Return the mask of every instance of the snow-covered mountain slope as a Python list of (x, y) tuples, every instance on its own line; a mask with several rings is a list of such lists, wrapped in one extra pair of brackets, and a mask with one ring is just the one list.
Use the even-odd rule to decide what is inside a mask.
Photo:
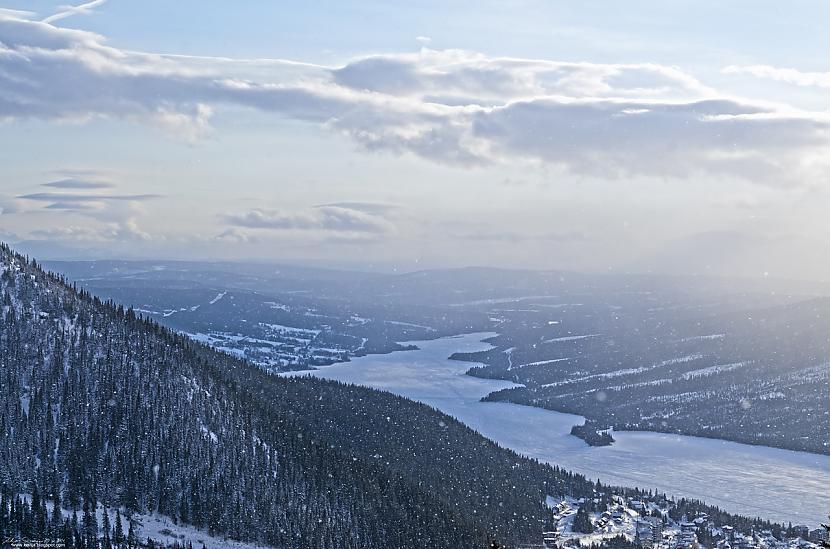
[(439, 547), (477, 547), (494, 538), (509, 542), (536, 538), (549, 513), (540, 497), (543, 491), (575, 495), (595, 489), (586, 479), (522, 457), (501, 448), (444, 414), (394, 395), (313, 379), (285, 380), (138, 317), (134, 311), (105, 303), (85, 292), (77, 292), (26, 259), (0, 247), (0, 368), (4, 379), (0, 387), (0, 475), (10, 493), (38, 492), (59, 495), (62, 506), (76, 509), (92, 501), (146, 515), (156, 513), (228, 538), (280, 547), (400, 547), (415, 544)]

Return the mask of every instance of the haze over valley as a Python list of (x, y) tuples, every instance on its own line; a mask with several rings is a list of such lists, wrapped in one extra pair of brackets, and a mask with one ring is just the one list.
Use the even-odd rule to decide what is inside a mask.
[(0, 8), (0, 549), (830, 549), (830, 296), (830, 107), (827, 100), (830, 4), (823, 2), (551, 2), (547, 0), (267, 2), (89, 0), (68, 5), (45, 0), (6, 0)]

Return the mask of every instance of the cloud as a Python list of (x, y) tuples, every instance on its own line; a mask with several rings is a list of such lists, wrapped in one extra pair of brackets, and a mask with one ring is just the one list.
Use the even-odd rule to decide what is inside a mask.
[(67, 178), (42, 184), (42, 186), (60, 189), (105, 189), (115, 187), (112, 183), (101, 181), (96, 181), (74, 178)]
[[(133, 194), (123, 195), (104, 193), (106, 194), (94, 193), (76, 193), (54, 192), (38, 192), (18, 196), (17, 198), (21, 199), (45, 202), (88, 202), (111, 201), (143, 201), (161, 197), (155, 194)], [(83, 188), (91, 188), (89, 187), (80, 187)]]
[(61, 7), (61, 11), (43, 19), (42, 23), (52, 23), (70, 17), (74, 15), (91, 13), (94, 8), (102, 5), (108, 1), (106, 0), (93, 0), (80, 5), (74, 6), (69, 5)]
[(398, 95), (416, 96), (456, 105), (468, 102), (472, 105), (500, 105), (509, 100), (548, 96), (577, 97), (662, 97), (675, 99), (697, 97), (714, 92), (689, 75), (676, 68), (652, 64), (632, 64), (622, 65), (562, 62), (545, 60), (493, 57), (462, 50), (447, 50), (441, 51), (424, 49), (416, 54), (376, 55), (354, 60), (343, 67), (332, 70), (335, 82), (349, 88)]
[(60, 241), (101, 242), (129, 241), (136, 240), (141, 241), (153, 239), (150, 235), (139, 229), (134, 220), (127, 220), (122, 223), (110, 223), (100, 227), (84, 226), (68, 226), (37, 230), (30, 232), (30, 237), (35, 240)]
[(78, 190), (82, 192), (38, 192), (20, 195), (15, 198), (19, 201), (30, 201), (38, 203), (44, 203), (44, 209), (52, 211), (63, 211), (83, 214), (106, 222), (135, 223), (134, 215), (139, 211), (138, 205), (143, 202), (162, 197), (155, 194), (121, 194), (90, 192), (103, 188), (99, 186), (89, 186), (91, 182), (70, 180), (54, 182), (58, 188)]
[(38, 229), (31, 232), (29, 236), (36, 240), (61, 240), (84, 241), (96, 241), (105, 240), (113, 233), (106, 231), (102, 231), (98, 228), (86, 226), (64, 226), (45, 229)]
[(113, 183), (99, 179), (104, 172), (97, 170), (75, 170), (60, 170), (54, 173), (72, 176), (42, 184), (41, 186), (58, 190), (34, 192), (19, 195), (7, 202), (0, 196), (0, 210), (8, 203), (14, 211), (20, 211), (20, 204), (28, 202), (42, 205), (41, 212), (67, 212), (83, 216), (96, 221), (95, 225), (75, 226), (62, 226), (58, 228), (35, 231), (30, 236), (36, 240), (52, 238), (67, 241), (96, 241), (105, 242), (151, 240), (151, 235), (140, 229), (137, 220), (138, 216), (143, 213), (142, 204), (150, 200), (161, 198), (161, 195), (145, 193), (141, 194), (124, 194), (108, 191), (116, 187)]
[(257, 242), (258, 240), (255, 235), (252, 235), (235, 227), (232, 227), (222, 232), (214, 237), (214, 240), (222, 242), (229, 242), (239, 244), (243, 244)]
[(97, 209), (95, 204), (84, 202), (60, 201), (53, 202), (44, 207), (45, 209), (52, 210), (79, 211), (94, 211)]
[(391, 212), (400, 208), (400, 206), (394, 204), (375, 202), (364, 202), (351, 201), (347, 202), (341, 202), (317, 205), (316, 208), (323, 208), (328, 207), (341, 208), (363, 212), (371, 215), (384, 216)]
[(6, 8), (0, 8), (0, 16), (3, 16), (11, 18), (24, 19), (29, 19), (37, 15), (33, 12), (24, 10), (18, 10)]
[[(830, 116), (767, 102), (751, 101), (718, 93), (679, 68), (653, 64), (602, 64), (494, 57), (468, 51), (423, 49), (413, 54), (376, 55), (353, 60), (341, 67), (324, 67), (282, 60), (240, 60), (161, 55), (123, 50), (108, 46), (103, 36), (0, 13), (0, 119), (43, 119), (81, 122), (98, 117), (144, 122), (195, 140), (207, 131), (213, 112), (226, 106), (244, 107), (318, 125), (349, 137), (366, 150), (413, 154), (435, 162), (459, 166), (524, 163), (546, 165), (570, 173), (607, 178), (639, 176), (682, 178), (727, 176), (772, 185), (793, 185), (826, 180), (829, 171)], [(265, 222), (265, 213), (252, 215), (248, 222)], [(255, 66), (256, 79), (239, 77)], [(290, 223), (291, 216), (277, 216), (274, 223)], [(321, 212), (306, 215), (319, 220)]]
[(793, 177), (810, 177), (812, 167), (819, 167), (826, 177), (825, 165), (802, 155), (808, 151), (828, 150), (828, 121), (785, 116), (768, 107), (756, 106), (732, 100), (707, 100), (685, 103), (664, 103), (611, 100), (571, 100), (545, 99), (517, 102), (475, 117), (474, 132), (490, 144), (491, 150), (503, 156), (523, 157), (565, 166), (574, 172), (608, 178), (634, 175), (673, 176), (716, 174), (747, 178), (754, 181), (775, 184), (794, 182)]
[(787, 68), (781, 68), (768, 65), (760, 65), (742, 66), (732, 65), (725, 68), (721, 71), (725, 74), (742, 75), (748, 75), (759, 78), (768, 79), (776, 81), (804, 87), (817, 87), (826, 88), (830, 87), (830, 73), (826, 72), (806, 72), (795, 69)]
[(286, 230), (378, 235), (390, 232), (395, 228), (383, 215), (369, 212), (354, 208), (335, 205), (327, 205), (296, 212), (276, 210), (256, 209), (247, 212), (227, 215), (225, 219), (231, 225), (252, 229)]

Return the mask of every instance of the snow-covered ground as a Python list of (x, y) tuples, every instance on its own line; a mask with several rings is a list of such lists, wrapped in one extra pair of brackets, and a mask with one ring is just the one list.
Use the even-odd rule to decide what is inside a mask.
[[(194, 549), (201, 549), (203, 545), (208, 549), (263, 549), (267, 546), (241, 542), (219, 537), (212, 537), (205, 532), (188, 525), (174, 524), (168, 517), (156, 514), (150, 515), (135, 515), (139, 537), (142, 542), (149, 537), (166, 545), (177, 542), (186, 546), (191, 542)], [(128, 525), (125, 521), (125, 533)], [(110, 516), (112, 520), (114, 516), (111, 512)]]
[(522, 453), (614, 484), (652, 488), (671, 495), (702, 499), (732, 512), (780, 521), (818, 525), (830, 512), (830, 457), (702, 438), (644, 432), (618, 432), (613, 435), (617, 442), (610, 447), (590, 447), (569, 433), (571, 426), (584, 422), (582, 417), (507, 403), (481, 403), (480, 398), (495, 390), (515, 386), (510, 382), (475, 378), (464, 374), (471, 364), (446, 359), (454, 352), (469, 352), (491, 348), (480, 340), (495, 334), (480, 333), (415, 343), (420, 350), (362, 357), (309, 372), (294, 372), (288, 375), (308, 374), (382, 389), (429, 404), (457, 418), (498, 443)]
[[(141, 543), (145, 543), (149, 537), (167, 546), (177, 542), (182, 545), (187, 546), (189, 542), (196, 549), (264, 549), (268, 546), (236, 541), (219, 536), (211, 536), (206, 532), (185, 524), (176, 524), (168, 517), (154, 513), (150, 514), (133, 514), (132, 519), (134, 523), (136, 536)], [(99, 504), (96, 509), (96, 516), (99, 529), (103, 524), (104, 507)], [(129, 519), (122, 513), (121, 526), (125, 536), (129, 530)], [(107, 509), (110, 524), (114, 526), (117, 517), (115, 509)], [(73, 510), (62, 509), (63, 518), (72, 518)], [(51, 502), (47, 502), (46, 506), (50, 515), (53, 510)], [(20, 494), (25, 499), (31, 503), (31, 496), (27, 494)], [(83, 516), (82, 511), (76, 511), (79, 521)], [(103, 537), (103, 531), (99, 531), (99, 535)]]

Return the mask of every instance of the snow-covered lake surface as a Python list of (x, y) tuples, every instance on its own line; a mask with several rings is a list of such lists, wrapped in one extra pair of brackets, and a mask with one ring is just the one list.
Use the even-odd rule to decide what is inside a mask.
[(578, 416), (505, 403), (481, 403), (480, 398), (495, 390), (512, 386), (511, 382), (480, 379), (464, 375), (471, 364), (447, 359), (453, 352), (467, 352), (491, 348), (480, 340), (495, 334), (480, 333), (415, 343), (420, 350), (362, 357), (309, 372), (294, 372), (288, 375), (308, 374), (377, 388), (429, 404), (456, 418), (502, 445), (524, 454), (613, 484), (655, 489), (673, 495), (700, 499), (735, 513), (780, 521), (818, 525), (830, 512), (830, 457), (702, 438), (644, 432), (618, 432), (613, 435), (617, 442), (609, 447), (590, 447), (578, 438), (569, 435), (570, 428), (584, 419)]

